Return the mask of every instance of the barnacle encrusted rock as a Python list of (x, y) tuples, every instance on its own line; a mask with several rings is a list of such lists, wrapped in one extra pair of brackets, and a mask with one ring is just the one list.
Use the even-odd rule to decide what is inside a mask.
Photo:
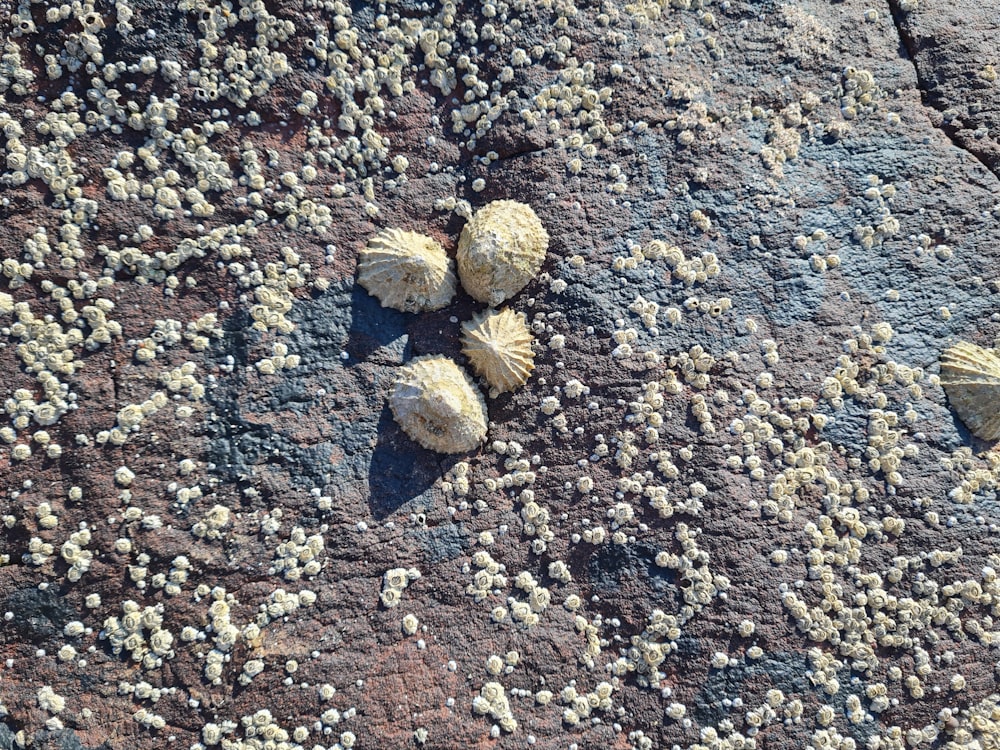
[(518, 201), (503, 200), (492, 202), (478, 210), (463, 229), (459, 242), (457, 256), (458, 271), (463, 287), (476, 300), (495, 306), (517, 293), (538, 273), (544, 259), (549, 240), (547, 232), (531, 207)]
[(469, 359), (475, 372), (484, 377), (491, 388), (490, 396), (514, 390), (526, 382), (534, 368), (532, 344), (533, 338), (527, 324), (524, 313), (515, 313), (507, 307), (500, 311), (488, 310), (476, 316), (470, 321), (463, 323), (463, 352)]
[(974, 435), (982, 439), (991, 441), (1000, 439), (1000, 357), (994, 349), (986, 349), (966, 341), (960, 341), (942, 353), (940, 360), (940, 379), (950, 402), (960, 418)]
[(432, 238), (418, 233), (388, 227), (372, 237), (360, 254), (357, 279), (366, 290), (380, 300), (383, 307), (389, 307), (406, 312), (418, 312), (436, 310), (446, 306), (454, 296), (456, 282), (451, 260), (441, 245)]
[(425, 355), (414, 359), (402, 368), (389, 399), (389, 404), (396, 420), (407, 434), (422, 446), (441, 453), (462, 453), (475, 449), (486, 437), (488, 416), (484, 398), (468, 374), (451, 359), (440, 355)]

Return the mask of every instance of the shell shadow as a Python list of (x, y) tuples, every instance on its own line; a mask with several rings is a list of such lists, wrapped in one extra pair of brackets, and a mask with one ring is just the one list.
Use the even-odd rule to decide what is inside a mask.
[(395, 421), (388, 406), (384, 405), (377, 428), (377, 442), (369, 464), (368, 482), (369, 488), (369, 508), (373, 516), (380, 521), (430, 490), (442, 473), (436, 454), (419, 446), (407, 437)]
[[(370, 295), (360, 285), (354, 285), (351, 291), (351, 320), (344, 349), (349, 355), (348, 365), (366, 361), (382, 364), (380, 356), (374, 356), (381, 349), (390, 347), (407, 334), (407, 315), (394, 309), (382, 307), (376, 298)], [(409, 357), (409, 351), (404, 351), (404, 360)]]

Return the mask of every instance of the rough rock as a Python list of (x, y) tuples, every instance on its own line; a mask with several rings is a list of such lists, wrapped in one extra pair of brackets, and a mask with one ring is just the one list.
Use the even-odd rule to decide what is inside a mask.
[[(996, 11), (986, 3), (913, 0), (773, 3), (741, 1), (285, 3), (123, 0), (114, 4), (0, 5), (0, 361), (4, 414), (0, 430), (0, 747), (65, 748), (291, 748), (821, 748), (985, 747), (997, 737), (998, 454), (958, 421), (938, 380), (940, 353), (961, 339), (989, 348), (999, 331)], [(435, 238), (451, 256), (473, 210), (498, 199), (531, 205), (551, 238), (540, 275), (506, 304), (525, 315), (537, 342), (534, 373), (522, 389), (490, 400), (487, 444), (467, 455), (445, 456), (417, 447), (394, 422), (385, 401), (400, 365), (436, 353), (463, 363), (460, 325), (485, 307), (462, 292), (444, 309), (414, 315), (384, 308), (354, 282), (358, 251), (382, 227), (403, 226)], [(394, 608), (380, 604), (385, 571), (415, 569)]]

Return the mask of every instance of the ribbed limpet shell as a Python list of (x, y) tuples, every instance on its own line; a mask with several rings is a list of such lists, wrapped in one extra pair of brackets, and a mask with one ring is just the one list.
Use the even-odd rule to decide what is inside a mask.
[(969, 342), (961, 341), (942, 353), (940, 359), (940, 379), (951, 405), (972, 434), (984, 440), (993, 441), (1000, 439), (1000, 357), (994, 349), (986, 349)]
[(442, 246), (432, 238), (415, 232), (389, 228), (381, 231), (371, 238), (360, 254), (357, 277), (358, 283), (379, 300), (383, 306), (406, 312), (418, 312), (436, 310), (448, 305), (455, 294), (456, 280), (451, 261)]
[(510, 200), (493, 201), (478, 210), (464, 228), (460, 236), (457, 254), (458, 273), (464, 288), (476, 300), (495, 306), (517, 293), (538, 273), (544, 259), (549, 240), (548, 234), (532, 208), (526, 204)]
[(476, 316), (470, 321), (463, 323), (462, 350), (469, 359), (475, 372), (484, 377), (491, 388), (490, 396), (514, 390), (526, 382), (534, 368), (534, 353), (531, 346), (533, 339), (524, 313), (515, 313), (507, 307), (500, 311), (488, 310)]
[(442, 453), (463, 453), (474, 450), (486, 437), (488, 416), (484, 398), (468, 374), (450, 358), (438, 355), (425, 355), (414, 359), (401, 368), (389, 400), (390, 408), (396, 420), (406, 433), (423, 447)]

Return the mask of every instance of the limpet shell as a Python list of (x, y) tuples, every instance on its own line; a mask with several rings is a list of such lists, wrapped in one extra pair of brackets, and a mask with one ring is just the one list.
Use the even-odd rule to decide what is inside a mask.
[(994, 349), (986, 349), (969, 342), (961, 341), (942, 353), (940, 359), (940, 380), (951, 405), (972, 434), (984, 440), (992, 441), (1000, 439), (1000, 357)]
[(531, 346), (533, 339), (524, 313), (515, 313), (507, 307), (499, 312), (487, 310), (462, 325), (463, 352), (469, 359), (475, 372), (484, 377), (491, 388), (490, 396), (514, 390), (526, 382), (534, 368), (534, 353)]
[(464, 288), (475, 300), (495, 306), (517, 293), (538, 273), (544, 259), (549, 240), (548, 234), (532, 208), (526, 204), (510, 200), (493, 201), (479, 209), (463, 229), (459, 241), (457, 256), (458, 273)]
[(488, 416), (484, 398), (468, 374), (450, 358), (438, 355), (425, 355), (413, 359), (401, 369), (389, 399), (390, 408), (396, 420), (406, 433), (423, 447), (442, 453), (462, 453), (475, 449), (486, 437)]
[(379, 300), (383, 306), (406, 312), (418, 312), (436, 310), (448, 305), (455, 295), (456, 280), (451, 261), (442, 246), (432, 238), (416, 232), (387, 228), (374, 235), (360, 253), (357, 276), (358, 283)]

